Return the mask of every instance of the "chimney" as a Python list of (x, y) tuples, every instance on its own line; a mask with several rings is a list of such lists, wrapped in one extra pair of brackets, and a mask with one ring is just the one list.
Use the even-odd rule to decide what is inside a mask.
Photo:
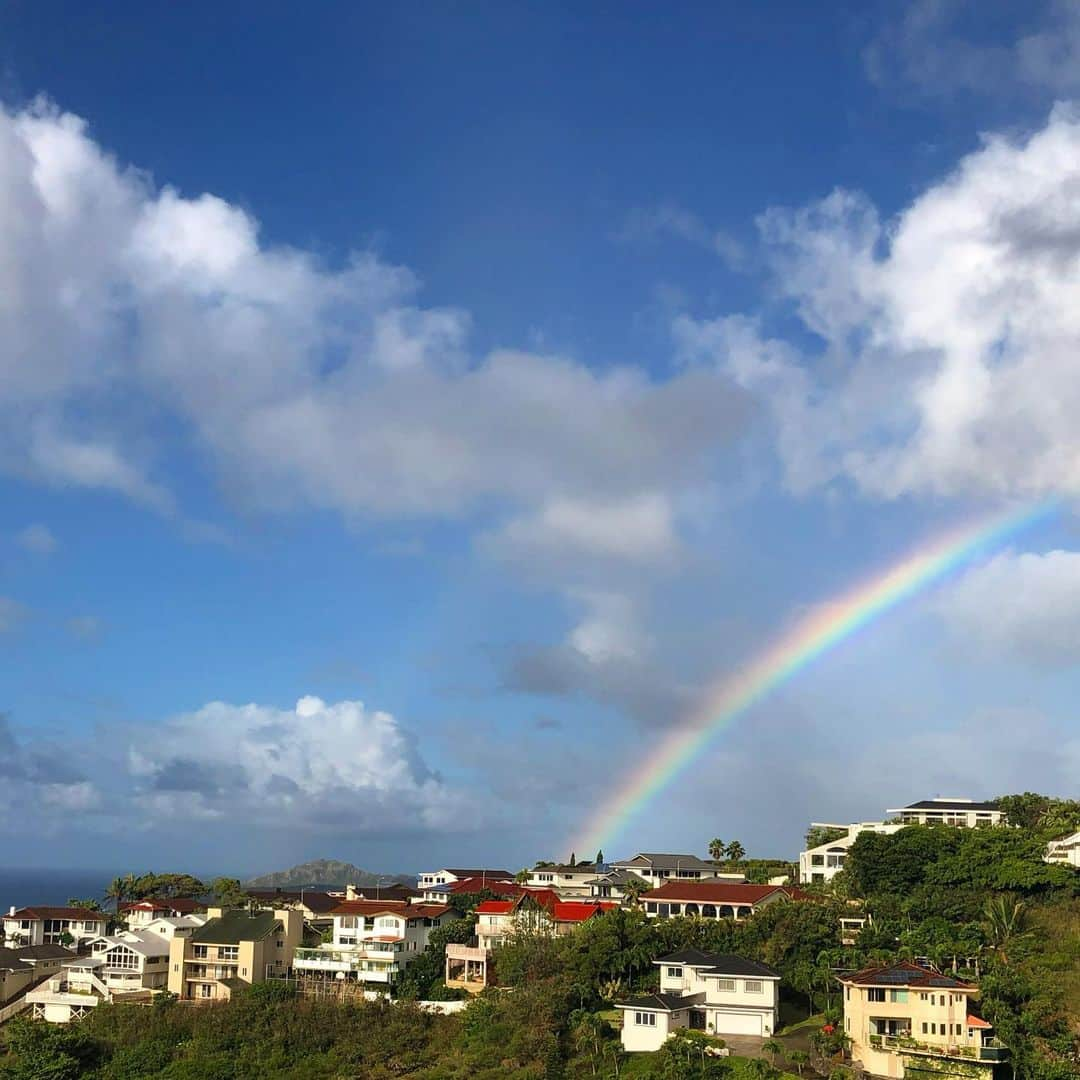
[(14, 917), (17, 909), (14, 905), (11, 905), (8, 913), (9, 917)]
[(357, 890), (355, 884), (346, 884), (346, 894), (345, 899), (350, 901), (358, 899)]

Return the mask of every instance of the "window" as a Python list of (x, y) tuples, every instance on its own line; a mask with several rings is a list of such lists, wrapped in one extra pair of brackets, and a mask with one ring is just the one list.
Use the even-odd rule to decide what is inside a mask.
[(824, 854), (811, 855), (811, 865), (816, 866), (824, 866), (825, 862)]
[(212, 986), (208, 984), (201, 984), (199, 987), (199, 997), (204, 998), (210, 998), (212, 995)]
[(195, 945), (193, 948), (193, 956), (197, 959), (206, 959), (208, 956), (208, 948), (204, 945)]
[(733, 992), (735, 989), (735, 980), (732, 978), (719, 978), (717, 981), (717, 990), (720, 992)]
[(867, 992), (867, 1000), (871, 1002), (885, 1002), (885, 990), (881, 988), (870, 988)]
[(667, 969), (667, 978), (682, 978), (682, 967), (669, 967)]
[(248, 973), (246, 968), (242, 968), (241, 971), (241, 975), (246, 977)]
[(848, 985), (845, 989), (845, 996), (846, 1000), (850, 1001), (851, 988)]
[(635, 1015), (635, 1025), (640, 1026), (647, 1026), (656, 1027), (656, 1013), (647, 1013), (637, 1012)]
[(927, 1022), (923, 1022), (922, 1025), (922, 1031), (923, 1035), (928, 1033), (928, 1026)]
[(895, 989), (890, 991), (889, 997), (890, 1003), (908, 1003), (908, 989)]
[(239, 948), (236, 946), (220, 946), (218, 949), (218, 960), (237, 960), (239, 955)]
[(745, 980), (744, 985), (744, 989), (746, 993), (763, 993), (763, 982), (760, 980)]

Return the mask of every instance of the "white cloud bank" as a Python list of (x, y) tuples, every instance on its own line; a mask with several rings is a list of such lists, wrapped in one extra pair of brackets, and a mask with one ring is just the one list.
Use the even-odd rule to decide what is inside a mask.
[[(664, 489), (701, 481), (711, 452), (739, 428), (743, 395), (716, 370), (683, 371), (661, 381), (632, 366), (598, 373), (571, 359), (501, 349), (475, 360), (465, 350), (470, 319), (462, 310), (416, 307), (417, 282), (410, 272), (363, 253), (332, 269), (305, 251), (265, 244), (251, 215), (210, 194), (189, 198), (115, 162), (92, 140), (83, 121), (42, 102), (24, 111), (0, 111), (0, 443), (0, 468), (49, 483), (118, 492), (163, 512), (174, 512), (159, 417), (168, 413), (237, 499), (259, 508), (321, 507), (361, 515), (454, 515), (493, 508), (540, 516), (550, 537), (596, 546), (621, 527), (628, 510)], [(651, 550), (670, 542), (669, 523), (658, 518), (642, 541)], [(570, 511), (590, 499), (595, 527)], [(610, 506), (612, 525), (600, 521)]]
[(823, 348), (813, 358), (786, 341), (768, 338), (750, 318), (679, 319), (674, 329), (687, 359), (713, 361), (763, 400), (771, 414), (788, 485), (801, 492), (843, 477), (869, 496), (1042, 496), (1049, 493), (1080, 494), (1080, 294), (1080, 112), (1058, 106), (1043, 128), (1024, 140), (994, 136), (887, 223), (864, 196), (841, 191), (799, 211), (770, 210), (759, 223), (776, 272), (776, 284)]

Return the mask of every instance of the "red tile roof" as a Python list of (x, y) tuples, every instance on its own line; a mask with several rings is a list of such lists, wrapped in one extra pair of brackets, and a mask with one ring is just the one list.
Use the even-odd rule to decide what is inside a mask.
[(812, 896), (794, 887), (703, 881), (668, 881), (664, 885), (643, 894), (641, 899), (647, 901), (677, 901), (722, 904), (754, 905), (779, 892), (794, 900), (810, 900)]
[(972, 1028), (981, 1029), (991, 1029), (992, 1025), (980, 1017), (968, 1014), (967, 1019), (967, 1026)]
[(584, 902), (556, 902), (554, 906), (554, 916), (557, 922), (569, 922), (576, 923), (583, 922), (597, 915), (602, 914), (618, 906), (614, 903)]
[(506, 915), (514, 911), (517, 906), (516, 900), (489, 900), (483, 902), (475, 909), (478, 914)]
[(488, 891), (499, 895), (510, 896), (520, 895), (524, 891), (524, 887), (511, 881), (495, 881), (478, 878), (467, 878), (447, 885), (437, 886), (425, 886), (424, 891), (437, 891), (442, 894), (479, 893), (483, 891)]
[(188, 914), (205, 910), (206, 905), (194, 899), (186, 898), (178, 898), (164, 899), (151, 897), (121, 904), (120, 911), (141, 910), (155, 911), (162, 910), (176, 911), (181, 914)]
[(3, 915), (4, 919), (49, 919), (95, 921), (105, 922), (109, 919), (107, 913), (85, 909), (69, 907), (36, 906), (19, 909), (12, 914)]
[(345, 900), (331, 910), (330, 915), (357, 915), (372, 916), (380, 914), (389, 914), (402, 916), (406, 918), (436, 918), (453, 909), (448, 904), (413, 904), (403, 901)]

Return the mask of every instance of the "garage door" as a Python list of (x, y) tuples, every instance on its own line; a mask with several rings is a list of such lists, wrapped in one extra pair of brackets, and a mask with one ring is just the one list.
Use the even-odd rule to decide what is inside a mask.
[(712, 1018), (716, 1034), (721, 1035), (729, 1034), (762, 1035), (762, 1018), (760, 1014), (743, 1012), (732, 1012), (716, 1011)]

